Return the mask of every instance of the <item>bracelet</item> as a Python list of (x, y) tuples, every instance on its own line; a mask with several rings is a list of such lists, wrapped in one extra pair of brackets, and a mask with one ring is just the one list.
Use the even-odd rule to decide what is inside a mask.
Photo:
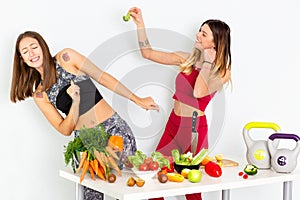
[(203, 64), (206, 63), (213, 65), (213, 62), (205, 61), (204, 59)]

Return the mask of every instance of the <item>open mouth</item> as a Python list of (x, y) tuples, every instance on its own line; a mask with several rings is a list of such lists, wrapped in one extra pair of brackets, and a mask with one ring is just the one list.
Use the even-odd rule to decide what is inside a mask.
[(39, 61), (40, 57), (38, 56), (39, 57), (35, 57), (30, 60), (33, 64), (34, 63), (38, 61)]

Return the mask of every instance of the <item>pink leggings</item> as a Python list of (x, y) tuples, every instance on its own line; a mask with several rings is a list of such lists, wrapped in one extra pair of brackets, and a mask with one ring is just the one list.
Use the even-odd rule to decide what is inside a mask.
[[(192, 117), (184, 117), (178, 116), (172, 111), (169, 117), (169, 119), (166, 125), (165, 130), (157, 146), (156, 150), (167, 156), (171, 156), (172, 149), (178, 149), (180, 152), (185, 153), (192, 150), (191, 149), (192, 124)], [(207, 136), (208, 128), (207, 123), (206, 116), (201, 116), (197, 118), (197, 123), (196, 127), (198, 134), (198, 140), (197, 153), (203, 148), (208, 148), (208, 140)]]
[[(169, 117), (169, 119), (166, 125), (165, 130), (157, 146), (156, 150), (167, 156), (171, 156), (172, 149), (177, 149), (181, 152), (185, 152), (191, 151), (191, 146), (192, 124), (192, 117), (184, 117), (178, 116), (172, 111)], [(207, 123), (206, 116), (201, 116), (197, 118), (197, 123), (196, 127), (198, 134), (198, 140), (197, 153), (203, 148), (208, 148), (208, 139), (207, 135), (208, 129)], [(193, 194), (185, 194), (187, 200), (202, 200), (201, 193), (197, 193)], [(161, 197), (162, 198), (155, 198), (151, 200), (162, 200), (165, 198)]]

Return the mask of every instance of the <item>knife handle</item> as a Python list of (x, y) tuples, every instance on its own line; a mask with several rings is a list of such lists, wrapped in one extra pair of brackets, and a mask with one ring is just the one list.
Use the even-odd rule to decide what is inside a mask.
[(198, 113), (199, 112), (195, 111), (193, 112), (192, 121), (192, 132), (197, 132), (196, 129), (196, 125)]

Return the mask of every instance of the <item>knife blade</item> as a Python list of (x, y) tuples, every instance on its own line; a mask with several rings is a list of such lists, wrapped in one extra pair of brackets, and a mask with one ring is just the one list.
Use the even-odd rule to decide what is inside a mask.
[(198, 141), (198, 133), (196, 128), (197, 120), (198, 112), (196, 111), (193, 112), (192, 121), (192, 130), (191, 145), (191, 151), (193, 154), (194, 156), (195, 154), (197, 149)]

